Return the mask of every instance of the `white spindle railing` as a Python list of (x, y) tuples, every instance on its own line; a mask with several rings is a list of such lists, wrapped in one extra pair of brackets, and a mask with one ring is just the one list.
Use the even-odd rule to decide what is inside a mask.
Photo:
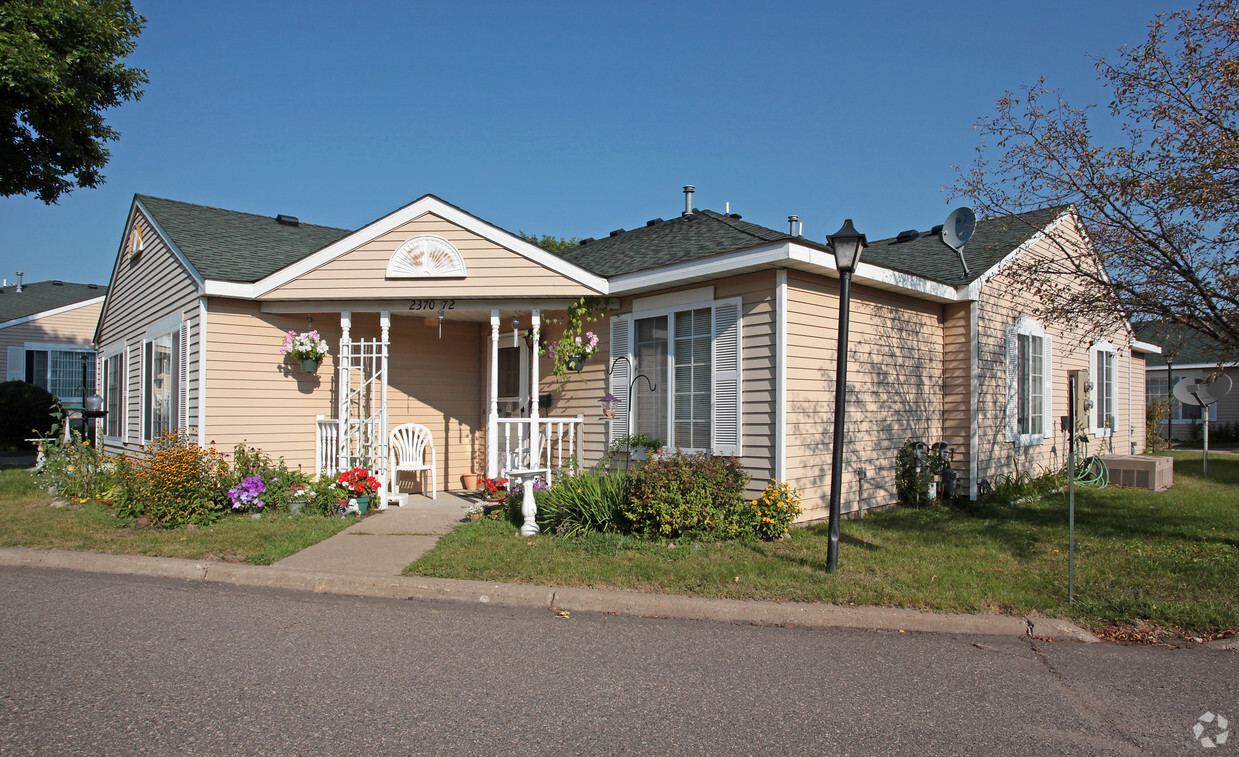
[(500, 477), (507, 477), (508, 471), (543, 467), (548, 469), (546, 484), (551, 486), (554, 471), (571, 466), (579, 466), (583, 453), (583, 437), (584, 416), (552, 418), (538, 418), (540, 448), (535, 452), (531, 451), (533, 420), (529, 418), (498, 418), (498, 450), (500, 461)]
[(316, 470), (319, 475), (328, 475), (333, 476), (337, 474), (340, 445), (340, 423), (338, 419), (328, 418), (320, 415), (316, 417)]

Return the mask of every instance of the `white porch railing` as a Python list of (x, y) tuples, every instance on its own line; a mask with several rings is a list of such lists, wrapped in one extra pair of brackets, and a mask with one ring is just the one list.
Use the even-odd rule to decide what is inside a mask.
[(540, 445), (536, 452), (531, 452), (531, 441), (533, 420), (529, 418), (498, 418), (497, 443), (500, 465), (499, 476), (507, 478), (508, 471), (544, 467), (549, 469), (546, 484), (552, 485), (553, 472), (572, 464), (579, 465), (583, 455), (583, 441), (584, 415), (574, 417), (538, 419)]
[(338, 472), (338, 464), (340, 445), (340, 423), (338, 419), (330, 418), (321, 415), (316, 417), (316, 472), (320, 475), (335, 476)]

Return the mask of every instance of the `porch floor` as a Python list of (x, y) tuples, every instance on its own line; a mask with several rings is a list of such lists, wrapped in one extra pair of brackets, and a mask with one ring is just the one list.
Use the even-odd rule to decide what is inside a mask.
[(393, 506), (369, 516), (327, 539), (279, 561), (275, 565), (282, 568), (323, 573), (387, 577), (400, 575), (404, 568), (434, 546), (440, 538), (466, 517), (466, 511), (475, 501), (446, 492), (439, 492), (436, 500), (420, 495), (408, 495), (408, 505)]

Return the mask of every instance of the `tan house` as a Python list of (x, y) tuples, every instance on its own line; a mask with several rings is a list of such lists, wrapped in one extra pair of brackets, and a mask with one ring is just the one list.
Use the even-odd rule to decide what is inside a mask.
[[(256, 216), (138, 195), (133, 203), (96, 338), (101, 362), (101, 394), (126, 411), (108, 416), (106, 448), (131, 450), (164, 431), (181, 427), (222, 450), (244, 441), (312, 473), (360, 463), (386, 476), (388, 430), (408, 421), (428, 426), (434, 439), (440, 488), (455, 488), (461, 474), (599, 461), (610, 441), (631, 431), (660, 437), (667, 447), (738, 455), (752, 474), (754, 491), (772, 479), (794, 483), (803, 493), (807, 519), (825, 516), (828, 485), (839, 280), (828, 246), (707, 210), (689, 210), (553, 254), (430, 194), (355, 231), (307, 225), (287, 216)], [(894, 503), (894, 454), (907, 439), (953, 442), (964, 491), (975, 498), (980, 481), (1017, 470), (1062, 463), (1068, 371), (1093, 371), (1105, 419), (1094, 435), (1123, 452), (1143, 447), (1145, 346), (1124, 333), (1096, 342), (1083, 340), (1084, 325), (1038, 323), (1029, 297), (1009, 284), (1003, 270), (1022, 255), (1047, 254), (1046, 232), (1075, 229), (1076, 215), (1064, 208), (1027, 213), (1019, 223), (982, 222), (960, 258), (933, 234), (908, 233), (869, 245), (854, 276), (844, 511)], [(604, 298), (601, 351), (560, 387), (529, 343), (557, 337), (564, 309), (585, 295)], [(279, 353), (287, 332), (314, 329), (333, 347), (316, 372), (306, 372)], [(615, 421), (602, 421), (598, 401), (608, 390), (620, 400)], [(423, 480), (400, 480), (402, 490), (416, 490)]]
[(94, 392), (96, 360), (92, 339), (108, 288), (92, 284), (78, 284), (57, 280), (0, 286), (0, 373), (8, 381), (28, 381), (58, 396), (65, 404), (80, 405), (83, 385), (83, 357), (86, 357), (86, 385)]

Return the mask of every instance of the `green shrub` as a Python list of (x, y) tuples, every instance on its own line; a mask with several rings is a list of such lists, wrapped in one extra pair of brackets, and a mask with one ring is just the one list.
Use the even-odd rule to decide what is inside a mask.
[(0, 384), (0, 407), (5, 409), (0, 415), (0, 448), (31, 451), (35, 446), (25, 439), (45, 437), (54, 434), (53, 426), (59, 427), (58, 416), (63, 417), (63, 412), (59, 400), (47, 390), (24, 381), (7, 381)]
[(142, 449), (141, 455), (131, 456), (123, 454), (117, 456), (113, 473), (115, 485), (108, 495), (121, 517), (146, 518), (152, 526), (173, 527), (189, 523), (204, 524), (214, 522), (229, 509), (226, 493), (231, 484), (227, 465), (222, 455), (211, 448), (200, 447), (184, 431), (174, 431), (161, 436)]
[(311, 480), (301, 498), (306, 503), (302, 511), (307, 514), (334, 515), (336, 500), (347, 499), (347, 493), (344, 488), (337, 483), (337, 476), (323, 475)]
[[(556, 477), (551, 488), (534, 490), (537, 509), (536, 522), (542, 531), (570, 537), (592, 532), (609, 533), (624, 533), (630, 530), (624, 508), (629, 495), (629, 478), (627, 474), (604, 471), (584, 471), (576, 474)], [(521, 499), (520, 494), (511, 494), (504, 506), (508, 519), (517, 524), (524, 523), (520, 513)]]
[(631, 474), (631, 493), (625, 505), (624, 513), (634, 532), (643, 535), (673, 538), (685, 535), (709, 534), (718, 538), (729, 539), (753, 533), (752, 511), (743, 494), (750, 477), (736, 457), (713, 456), (702, 453), (687, 455), (678, 453), (651, 461)]
[[(933, 504), (931, 491), (936, 478), (945, 468), (945, 461), (936, 454), (932, 454), (924, 444), (913, 439), (907, 439), (896, 454), (896, 487), (898, 500), (901, 504), (918, 507)], [(924, 448), (925, 459), (921, 459), (917, 452), (918, 448)]]
[[(994, 503), (1008, 505), (1015, 505), (1022, 501), (1039, 499), (1050, 493), (1061, 489), (1067, 482), (1066, 469), (1059, 471), (1044, 469), (1037, 477), (1026, 471), (1018, 470), (1012, 474), (999, 474), (991, 481), (981, 483), (982, 503)], [(1080, 464), (1085, 468), (1088, 464), (1087, 459), (1083, 459)]]
[(78, 431), (73, 431), (68, 442), (59, 437), (47, 437), (40, 443), (44, 457), (43, 465), (37, 472), (40, 478), (45, 480), (48, 491), (60, 497), (81, 500), (100, 498), (112, 485), (112, 471), (115, 466), (87, 441), (83, 441)]
[(1148, 400), (1146, 407), (1146, 450), (1152, 453), (1158, 453), (1166, 450), (1169, 446), (1168, 442), (1161, 434), (1161, 425), (1169, 418), (1170, 406), (1169, 399), (1163, 398)]

